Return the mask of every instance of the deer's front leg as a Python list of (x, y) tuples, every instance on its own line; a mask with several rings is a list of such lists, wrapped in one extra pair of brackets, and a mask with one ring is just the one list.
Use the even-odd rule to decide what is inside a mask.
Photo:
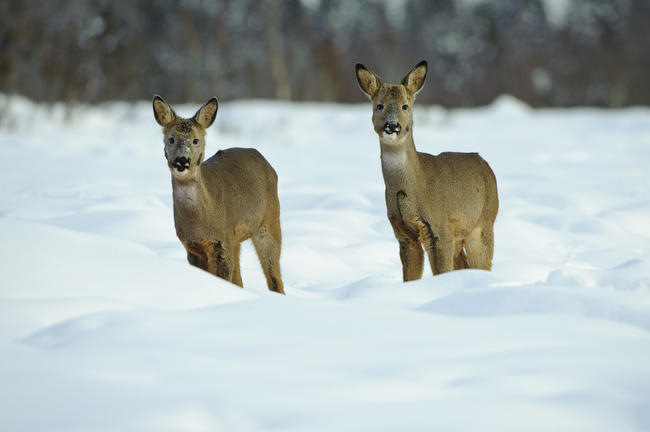
[(421, 278), (423, 273), (424, 255), (423, 250), (419, 242), (415, 242), (409, 239), (407, 240), (399, 240), (400, 250), (400, 255), (403, 271), (403, 282), (419, 279)]
[(424, 254), (419, 240), (406, 232), (401, 225), (401, 221), (396, 217), (388, 217), (400, 247), (400, 258), (402, 263), (403, 277), (404, 282), (422, 278), (424, 259)]
[(190, 264), (197, 267), (201, 268), (205, 268), (205, 261), (204, 257), (201, 257), (201, 256), (189, 251), (187, 251), (187, 259)]
[(436, 233), (429, 222), (421, 218), (418, 219), (420, 241), (421, 241), (427, 253), (433, 274), (436, 275), (446, 272), (454, 270), (454, 242), (451, 236), (443, 230), (439, 230)]
[(207, 261), (206, 256), (203, 245), (197, 242), (189, 242), (191, 243), (184, 244), (186, 249), (188, 262), (192, 265), (200, 268), (207, 271)]
[(234, 263), (231, 256), (233, 252), (227, 248), (222, 241), (217, 241), (209, 244), (206, 252), (207, 258), (207, 271), (225, 280), (232, 282), (234, 267)]

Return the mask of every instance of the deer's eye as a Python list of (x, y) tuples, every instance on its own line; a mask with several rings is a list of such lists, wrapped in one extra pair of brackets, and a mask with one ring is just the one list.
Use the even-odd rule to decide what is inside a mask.
[(175, 141), (174, 138), (170, 137), (168, 140), (169, 145), (170, 144), (174, 144)]
[(377, 104), (376, 109), (379, 111), (383, 110), (384, 106), (384, 105), (380, 103), (381, 104)]
[(402, 105), (402, 109), (406, 111), (407, 109), (408, 111), (408, 106), (409, 105), (406, 104)]
[(194, 138), (196, 139), (193, 139), (193, 144), (196, 145), (199, 143), (199, 139), (198, 138)]

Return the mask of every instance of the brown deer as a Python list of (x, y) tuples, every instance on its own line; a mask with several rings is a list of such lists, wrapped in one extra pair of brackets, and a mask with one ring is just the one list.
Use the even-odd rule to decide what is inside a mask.
[(493, 226), (498, 209), (498, 196), (495, 176), (488, 164), (476, 153), (464, 153), (446, 152), (436, 156), (416, 151), (412, 135), (413, 129), (412, 109), (416, 94), (420, 91), (424, 84), (427, 72), (427, 62), (422, 61), (406, 74), (400, 84), (385, 84), (380, 77), (360, 64), (356, 64), (356, 75), (361, 90), (371, 99), (373, 106), (372, 123), (380, 141), (382, 172), (386, 188), (385, 196), (388, 218), (399, 243), (404, 281), (422, 278), (424, 257), (422, 245), (426, 251), (434, 275), (453, 270), (467, 268), (491, 269), (493, 254)]
[(242, 287), (239, 258), (241, 242), (251, 238), (261, 263), (270, 290), (284, 294), (279, 262), (281, 247), (280, 207), (277, 191), (277, 175), (273, 168), (256, 149), (233, 148), (219, 151), (208, 159), (204, 160), (206, 129), (214, 122), (218, 108), (217, 99), (213, 97), (199, 109), (193, 117), (188, 119), (179, 117), (161, 97), (156, 95), (153, 99), (153, 110), (156, 121), (163, 127), (165, 155), (172, 179), (174, 219), (177, 236), (185, 247), (189, 263)]

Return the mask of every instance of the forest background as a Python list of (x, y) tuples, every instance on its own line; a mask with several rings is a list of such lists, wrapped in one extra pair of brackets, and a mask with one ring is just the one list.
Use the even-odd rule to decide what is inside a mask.
[(213, 94), (222, 100), (269, 98), (300, 101), (358, 102), (364, 100), (354, 79), (353, 66), (359, 61), (391, 81), (399, 80), (407, 69), (423, 58), (431, 65), (426, 88), (419, 101), (450, 107), (485, 106), (501, 94), (510, 94), (532, 106), (590, 106), (613, 107), (650, 104), (650, 1), (644, 0), (301, 0), (276, 1), (272, 0), (137, 0), (128, 2), (104, 0), (6, 0), (0, 3), (0, 93), (21, 95), (40, 102), (98, 102), (110, 100), (149, 100), (154, 93), (161, 93), (171, 102), (201, 102)]

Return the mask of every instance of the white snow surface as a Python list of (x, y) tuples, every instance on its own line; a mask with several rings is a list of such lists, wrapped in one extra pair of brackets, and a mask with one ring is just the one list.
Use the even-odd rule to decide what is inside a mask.
[[(386, 217), (378, 140), (371, 127), (371, 104), (351, 105), (241, 101), (221, 104), (216, 122), (207, 135), (207, 154), (229, 147), (255, 147), (278, 171), (283, 235), (282, 270), (287, 296), (270, 293), (250, 241), (242, 249), (243, 290), (189, 265), (173, 228), (171, 180), (164, 158), (161, 129), (154, 120), (150, 103), (109, 103), (96, 107), (46, 107), (18, 97), (0, 97), (0, 142), (4, 163), (0, 176), (0, 431), (649, 431), (650, 427), (650, 114), (649, 108), (533, 110), (506, 95), (484, 109), (448, 110), (415, 104), (414, 138), (420, 152), (477, 151), (490, 163), (498, 180), (500, 208), (495, 227), (495, 253), (493, 271), (464, 270), (433, 277), (427, 261), (422, 280), (402, 283), (398, 246)], [(190, 117), (199, 106), (175, 106), (177, 113)]]

